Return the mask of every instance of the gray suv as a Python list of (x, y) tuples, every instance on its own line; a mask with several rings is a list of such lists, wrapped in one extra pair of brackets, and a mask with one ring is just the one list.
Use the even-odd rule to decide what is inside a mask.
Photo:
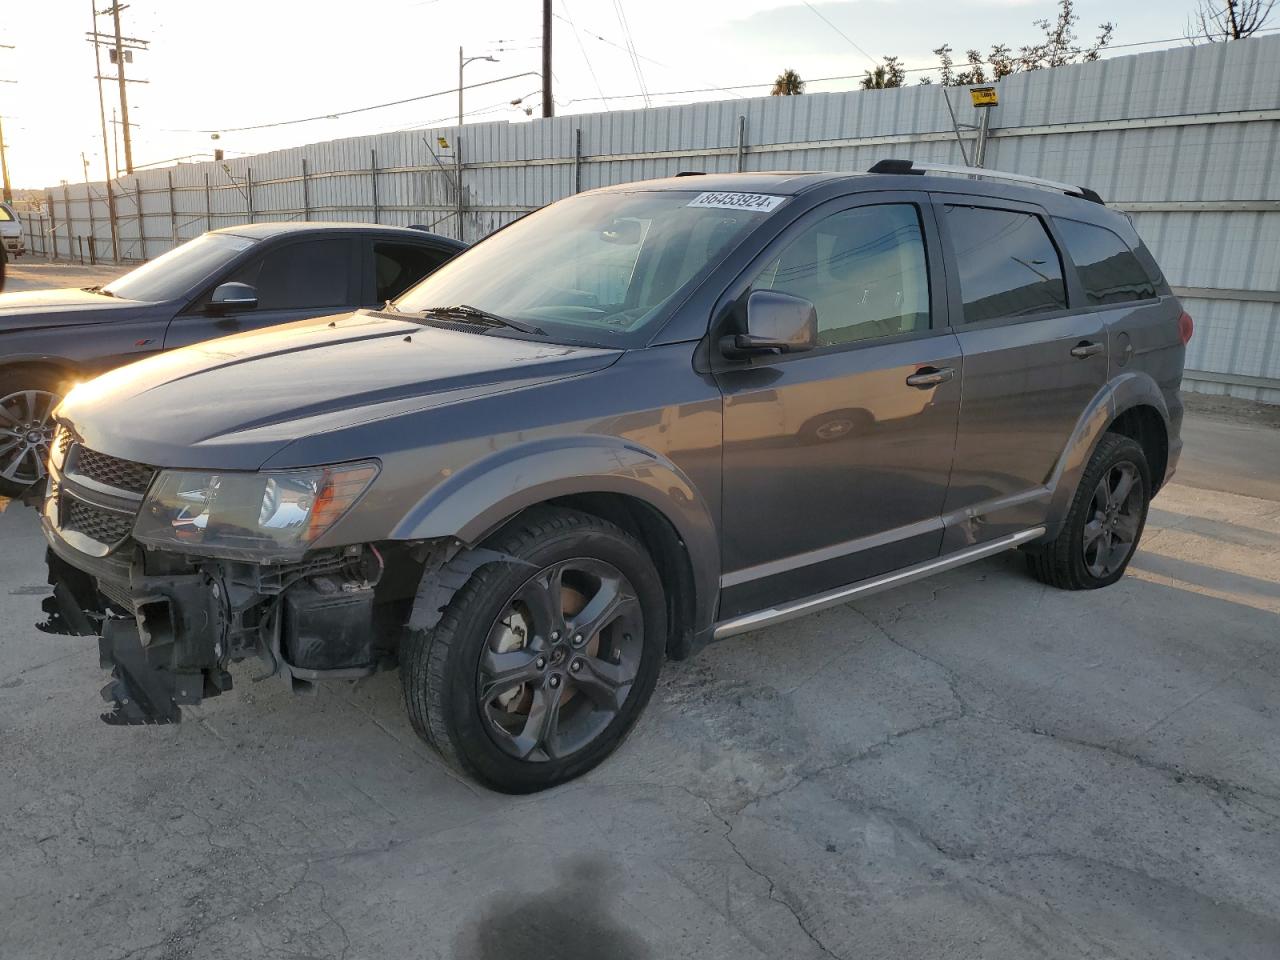
[(1121, 577), (1141, 535), (1150, 499), (1172, 473), (1181, 447), (1178, 390), (1191, 324), (1128, 220), (1084, 188), (986, 171), (883, 161), (866, 174), (796, 173), (684, 176), (593, 191), (563, 200), (497, 231), (383, 308), (295, 323), (192, 346), (114, 371), (75, 389), (61, 406), (42, 513), (53, 590), (45, 629), (99, 635), (112, 724), (176, 722), (182, 706), (231, 689), (230, 663), (256, 654), (296, 689), (400, 665), (405, 704), (416, 731), (459, 769), (504, 792), (536, 791), (584, 773), (617, 747), (652, 694), (663, 658), (685, 658), (705, 643), (790, 619), (1013, 548), (1024, 551), (1031, 575), (1066, 590), (1104, 587)]

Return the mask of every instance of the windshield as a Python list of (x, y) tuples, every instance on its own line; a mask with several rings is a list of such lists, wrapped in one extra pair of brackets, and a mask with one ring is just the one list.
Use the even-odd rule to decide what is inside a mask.
[(206, 233), (175, 248), (128, 273), (104, 287), (104, 292), (123, 299), (150, 302), (165, 301), (183, 294), (233, 259), (242, 251), (253, 245), (256, 241), (230, 234)]
[[(712, 194), (693, 191), (655, 191), (630, 193), (611, 192), (566, 199), (522, 219), (470, 249), (405, 293), (394, 305), (404, 313), (463, 305), (540, 328), (552, 339), (621, 347), (643, 342), (648, 329), (687, 286), (715, 264), (754, 226), (785, 198), (738, 194)], [(743, 198), (755, 196), (755, 209), (742, 209)]]
[(11, 222), (14, 218), (9, 209), (4, 205), (0, 203), (0, 222)]

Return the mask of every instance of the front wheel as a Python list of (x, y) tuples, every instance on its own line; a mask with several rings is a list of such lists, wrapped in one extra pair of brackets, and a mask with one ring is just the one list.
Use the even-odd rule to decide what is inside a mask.
[(1054, 540), (1028, 553), (1028, 567), (1033, 576), (1045, 583), (1063, 589), (1094, 589), (1110, 585), (1122, 577), (1141, 537), (1148, 511), (1151, 487), (1150, 470), (1143, 448), (1132, 438), (1107, 432), (1103, 437), (1084, 471), (1062, 530)]
[(66, 384), (54, 374), (42, 372), (14, 371), (0, 373), (0, 495), (18, 497), (34, 484), (44, 480), (55, 428), (52, 414), (66, 391)]
[(416, 730), (454, 766), (502, 793), (527, 793), (558, 785), (591, 769), (615, 749), (633, 726), (656, 684), (667, 635), (666, 606), (660, 579), (645, 549), (625, 531), (597, 517), (566, 509), (538, 508), (520, 516), (487, 545), (505, 558), (480, 567), (451, 600), (432, 630), (409, 630), (401, 650), (402, 684), (408, 713)]

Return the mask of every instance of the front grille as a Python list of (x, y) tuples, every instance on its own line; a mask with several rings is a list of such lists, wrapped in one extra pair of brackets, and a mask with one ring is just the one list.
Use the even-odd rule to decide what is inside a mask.
[(147, 465), (121, 459), (92, 450), (82, 446), (79, 450), (74, 472), (79, 475), (104, 485), (139, 495), (144, 493), (149, 485), (154, 474), (154, 469)]
[(65, 458), (72, 444), (78, 439), (73, 431), (64, 425), (59, 425), (57, 429), (54, 444), (54, 449), (57, 456), (57, 462), (61, 463), (65, 462)]
[(121, 542), (130, 534), (134, 520), (132, 516), (101, 509), (65, 495), (62, 500), (60, 529), (79, 533), (99, 543), (110, 546)]

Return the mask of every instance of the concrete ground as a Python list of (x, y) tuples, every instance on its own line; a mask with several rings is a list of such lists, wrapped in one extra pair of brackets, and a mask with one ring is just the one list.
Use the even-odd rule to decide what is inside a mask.
[(34, 513), (11, 504), (0, 519), (0, 958), (155, 960), (265, 957), (580, 960), (587, 958), (912, 958), (1273, 958), (1280, 954), (1280, 498), (1280, 430), (1215, 409), (1189, 415), (1181, 475), (1154, 503), (1145, 539), (1128, 576), (1113, 588), (1088, 594), (1053, 591), (1030, 580), (1013, 554), (710, 648), (692, 662), (667, 664), (655, 698), (629, 742), (588, 777), (548, 793), (515, 799), (490, 793), (454, 777), (410, 731), (394, 673), (298, 699), (242, 664), (232, 693), (192, 710), (180, 726), (114, 729), (99, 723), (101, 674), (93, 642), (34, 631), (46, 589)]
[(99, 265), (95, 266), (60, 262), (53, 263), (40, 259), (23, 257), (7, 262), (4, 292), (9, 293), (60, 287), (83, 287), (105, 284), (133, 268), (111, 265)]

